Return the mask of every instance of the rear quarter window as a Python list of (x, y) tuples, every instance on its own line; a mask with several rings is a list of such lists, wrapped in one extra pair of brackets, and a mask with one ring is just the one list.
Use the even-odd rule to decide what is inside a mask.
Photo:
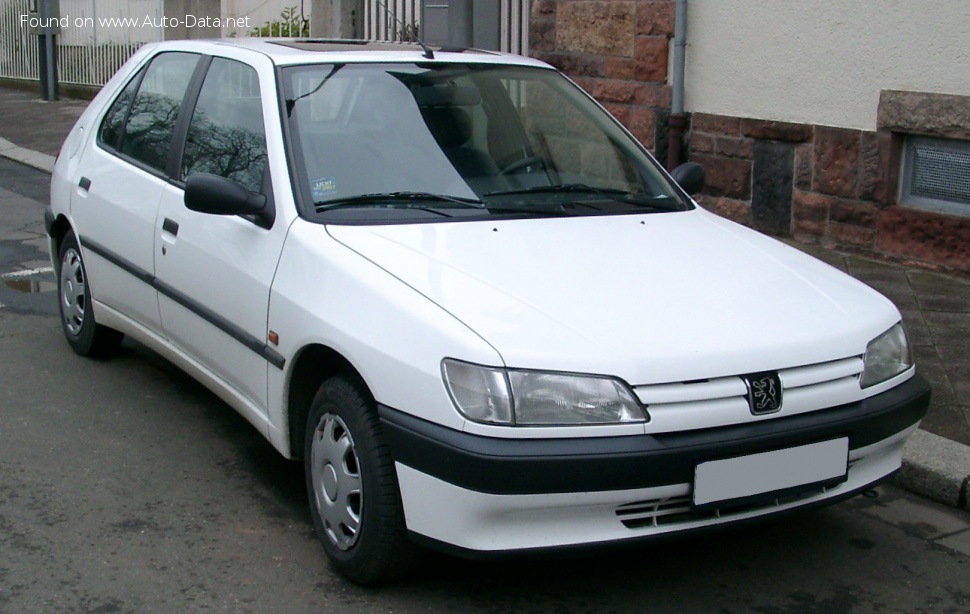
[(114, 150), (118, 146), (130, 105), (136, 90), (145, 70), (141, 69), (128, 83), (112, 104), (109, 110), (103, 119), (98, 132), (98, 141), (103, 145)]

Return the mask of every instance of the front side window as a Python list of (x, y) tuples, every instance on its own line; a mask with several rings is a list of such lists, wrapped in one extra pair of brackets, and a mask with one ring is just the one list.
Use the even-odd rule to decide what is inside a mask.
[(379, 221), (395, 218), (420, 219), (416, 210), (430, 211), (425, 217), (480, 217), (484, 215), (585, 215), (682, 210), (689, 206), (640, 146), (588, 97), (556, 71), (538, 68), (445, 64), (340, 64), (290, 67), (284, 70), (285, 105), (296, 159), (301, 161), (303, 200), (313, 204), (304, 213), (312, 219), (357, 218)]
[(120, 153), (159, 171), (164, 171), (178, 113), (187, 88), (199, 59), (197, 54), (176, 52), (161, 54), (154, 58), (147, 69), (132, 103), (119, 148)]
[(257, 73), (252, 67), (233, 60), (214, 58), (209, 68), (188, 129), (180, 177), (183, 181), (194, 173), (210, 173), (235, 180), (251, 191), (259, 192), (267, 157), (261, 100)]

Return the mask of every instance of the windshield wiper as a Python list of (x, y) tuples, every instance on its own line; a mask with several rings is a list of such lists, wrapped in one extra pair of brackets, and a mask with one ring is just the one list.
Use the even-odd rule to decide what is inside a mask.
[(486, 192), (485, 197), (552, 193), (584, 193), (595, 194), (616, 201), (640, 206), (644, 206), (666, 210), (676, 210), (676, 202), (669, 196), (664, 195), (658, 196), (649, 196), (642, 194), (635, 194), (621, 189), (605, 188), (596, 187), (580, 183), (568, 183), (570, 184), (535, 186), (527, 188)]
[(581, 202), (566, 202), (562, 203), (539, 203), (498, 205), (488, 204), (486, 207), (490, 213), (521, 213), (545, 216), (562, 216), (575, 215), (571, 210), (576, 208), (581, 207), (595, 211), (602, 211), (602, 208)]
[(576, 183), (568, 183), (570, 184), (550, 185), (543, 185), (517, 189), (493, 191), (485, 194), (485, 196), (497, 196), (542, 193), (583, 192), (608, 195), (611, 197), (618, 195), (632, 195), (628, 192), (623, 190), (607, 188), (598, 188), (586, 184)]
[(485, 205), (478, 199), (421, 192), (400, 191), (396, 192), (366, 194), (314, 203), (317, 213), (335, 209), (371, 205), (382, 205), (387, 204), (399, 207), (406, 206), (424, 207), (431, 203), (447, 203), (460, 206), (483, 209)]

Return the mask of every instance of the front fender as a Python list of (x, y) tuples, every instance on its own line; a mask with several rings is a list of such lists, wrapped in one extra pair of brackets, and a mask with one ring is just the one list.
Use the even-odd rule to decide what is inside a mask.
[(284, 400), (289, 371), (301, 349), (313, 344), (326, 346), (343, 356), (362, 376), (378, 403), (392, 406), (411, 415), (457, 430), (463, 430), (465, 421), (452, 404), (441, 378), (441, 359), (451, 357), (482, 364), (504, 365), (498, 352), (465, 324), (383, 269), (330, 237), (325, 226), (297, 220), (291, 228), (285, 243), (271, 294), (268, 327), (279, 336), (278, 351), (288, 359), (285, 370), (271, 369), (269, 394), (271, 408), (270, 418), (274, 428), (285, 432), (287, 419)]

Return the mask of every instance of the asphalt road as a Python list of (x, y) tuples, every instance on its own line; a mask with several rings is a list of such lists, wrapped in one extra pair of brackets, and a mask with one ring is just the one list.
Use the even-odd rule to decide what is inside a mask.
[(805, 612), (970, 612), (970, 515), (938, 506), (888, 486), (878, 488), (875, 498), (859, 497), (834, 506), (733, 529), (583, 557), (484, 563), (430, 555), (411, 580), (379, 589), (361, 589), (332, 574), (312, 531), (300, 466), (283, 460), (250, 425), (201, 386), (143, 347), (126, 340), (118, 357), (104, 363), (75, 357), (61, 335), (43, 241), (42, 205), (47, 199), (46, 175), (0, 159), (0, 545), (0, 612), (338, 611), (368, 612), (491, 611), (580, 612), (640, 611)]

